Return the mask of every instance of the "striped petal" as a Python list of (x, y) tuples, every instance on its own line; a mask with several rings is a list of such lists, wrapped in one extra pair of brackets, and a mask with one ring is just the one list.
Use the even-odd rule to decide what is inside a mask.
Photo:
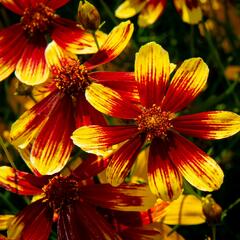
[(15, 69), (18, 62), (27, 44), (27, 40), (24, 35), (22, 28), (20, 24), (16, 24), (4, 29), (0, 29), (0, 81), (1, 81), (8, 77)]
[(103, 116), (103, 114), (99, 112), (94, 108), (87, 102), (85, 97), (84, 94), (82, 94), (76, 99), (75, 116), (75, 120), (76, 124), (75, 128), (78, 128), (82, 126), (98, 124), (103, 126), (106, 125), (106, 121)]
[(166, 213), (164, 217), (160, 220), (166, 224), (173, 225), (186, 225), (201, 224), (205, 222), (206, 222), (206, 218), (203, 213), (202, 206), (202, 202), (200, 199), (193, 195), (181, 195), (179, 198), (171, 202), (166, 208)]
[(202, 19), (202, 11), (200, 7), (200, 4), (198, 0), (173, 0), (174, 3), (177, 10), (181, 16), (183, 21), (190, 24), (195, 24), (199, 23)]
[(55, 10), (56, 9), (60, 8), (61, 7), (69, 2), (69, 0), (48, 0), (47, 2), (47, 6)]
[(163, 12), (166, 6), (167, 2), (167, 0), (149, 0), (147, 4), (145, 5), (138, 18), (138, 25), (141, 27), (146, 27), (154, 23), (160, 16)]
[(22, 15), (24, 11), (24, 5), (23, 7), (20, 3), (19, 5), (19, 1), (15, 0), (1, 0), (0, 3), (4, 5), (7, 8), (15, 13), (19, 15)]
[(59, 96), (54, 92), (53, 92), (22, 115), (20, 117), (11, 127), (10, 136), (12, 144), (20, 148), (25, 148), (32, 140), (48, 119), (49, 115), (56, 104), (59, 100)]
[(42, 203), (41, 200), (39, 200), (31, 204), (26, 207), (12, 220), (7, 232), (8, 234), (8, 238), (11, 239), (38, 240), (48, 240), (51, 231), (52, 221), (53, 214), (46, 203)]
[[(51, 37), (58, 45), (67, 51), (71, 52), (75, 54), (89, 54), (94, 53), (98, 51), (98, 49), (92, 34), (87, 32), (87, 31), (82, 29), (76, 25), (76, 23), (70, 20), (65, 19), (58, 17), (59, 18), (55, 18), (55, 27), (52, 32)], [(100, 46), (102, 45), (105, 40), (105, 35), (97, 32), (97, 39)]]
[(122, 142), (132, 137), (138, 131), (136, 126), (112, 126), (106, 127), (108, 126), (91, 125), (93, 126), (85, 126), (78, 129), (74, 131), (72, 137), (73, 143), (81, 148), (85, 151), (92, 153), (96, 153), (100, 150)]
[(173, 120), (173, 124), (174, 128), (181, 133), (191, 136), (206, 139), (220, 139), (232, 136), (233, 135), (240, 131), (240, 116), (232, 112), (222, 111), (208, 111), (210, 112), (205, 112), (188, 115), (178, 117)]
[(133, 31), (133, 25), (130, 21), (126, 21), (121, 23), (112, 30), (109, 34), (106, 40), (103, 44), (98, 52), (92, 57), (87, 61), (83, 64), (89, 69), (92, 69), (97, 67), (98, 66), (111, 61), (117, 57), (124, 50), (130, 39), (132, 35)]
[(165, 98), (162, 105), (163, 110), (169, 110), (167, 111), (177, 112), (184, 108), (195, 99), (198, 94), (202, 91), (205, 86), (207, 79), (209, 71), (208, 67), (204, 61), (200, 58), (190, 58), (192, 59), (185, 60), (176, 72), (171, 82)]
[(223, 172), (216, 162), (209, 156), (197, 147), (197, 146), (190, 142), (185, 138), (175, 133), (170, 136), (171, 145), (170, 143), (169, 152), (170, 156), (176, 167), (183, 176), (190, 184), (203, 191), (211, 191), (219, 189), (223, 181), (223, 176), (224, 178)]
[(72, 100), (68, 96), (64, 96), (58, 103), (55, 107), (54, 111), (50, 115), (48, 120), (43, 127), (39, 133), (33, 144), (31, 152), (31, 157), (30, 159), (33, 166), (43, 175), (49, 174), (47, 175), (53, 174), (60, 171), (66, 164), (70, 156), (72, 148), (72, 142), (70, 138), (74, 128), (74, 121)]
[(129, 18), (134, 16), (138, 13), (143, 9), (147, 2), (146, 0), (126, 0), (116, 9), (115, 14), (115, 16), (119, 18), (124, 19)]
[(138, 91), (137, 86), (133, 72), (91, 72), (93, 73), (89, 73), (88, 77), (92, 79), (95, 82), (99, 83), (116, 91), (125, 99), (132, 101), (138, 102), (139, 100), (139, 95)]
[(36, 85), (42, 83), (46, 81), (49, 75), (49, 69), (46, 62), (44, 54), (45, 49), (47, 45), (46, 40), (42, 37), (38, 37), (37, 40), (28, 41), (27, 46), (26, 46), (20, 59), (17, 64), (15, 74), (18, 79), (22, 82), (28, 85)]
[(61, 59), (66, 58), (78, 59), (76, 55), (65, 50), (59, 46), (57, 44), (55, 41), (51, 41), (53, 42), (49, 43), (45, 51), (45, 56), (47, 64), (50, 67), (54, 65), (57, 66), (61, 67)]
[(41, 194), (42, 192), (42, 186), (48, 182), (47, 178), (45, 178), (37, 177), (33, 175), (26, 172), (19, 171), (13, 168), (7, 166), (3, 166), (1, 167), (0, 168), (0, 186), (5, 188), (8, 192), (9, 191), (19, 194), (26, 195), (32, 195)]
[(134, 137), (128, 141), (115, 152), (111, 158), (111, 159), (106, 170), (106, 172), (107, 182), (111, 184), (113, 186), (117, 186), (124, 182), (125, 179), (129, 173), (137, 157), (137, 156), (141, 149), (145, 141), (145, 137), (144, 139), (141, 135), (136, 135), (138, 136)]
[(160, 105), (166, 90), (167, 85), (170, 74), (170, 62), (168, 53), (159, 45), (154, 42), (151, 42), (141, 47), (139, 51), (136, 55), (135, 66), (135, 76), (138, 83), (138, 87), (141, 104), (146, 107), (150, 107), (154, 104)]
[(84, 160), (78, 167), (73, 170), (71, 174), (79, 179), (86, 179), (95, 176), (104, 170), (107, 166), (109, 162), (109, 159), (106, 158), (106, 159), (93, 154), (88, 154), (87, 159)]
[(144, 185), (128, 185), (124, 184), (117, 187), (113, 187), (108, 184), (97, 184), (93, 185), (85, 186), (81, 187), (81, 193), (84, 199), (90, 203), (97, 206), (104, 208), (115, 210), (124, 211), (143, 211), (153, 206), (156, 200), (155, 196), (151, 193), (148, 187)]
[[(63, 216), (60, 216), (60, 221), (62, 220), (63, 224), (60, 224), (64, 227), (58, 227), (62, 234), (60, 240), (64, 240), (69, 239), (73, 240), (90, 239), (95, 240), (99, 239), (104, 240), (119, 240), (121, 239), (115, 232), (107, 222), (104, 217), (97, 212), (95, 208), (84, 202), (80, 203), (76, 201), (75, 203), (67, 207), (67, 209), (63, 212)], [(68, 235), (65, 233), (69, 233)]]
[(124, 98), (124, 94), (123, 96), (121, 95), (117, 92), (109, 88), (102, 85), (103, 84), (91, 83), (87, 88), (85, 92), (86, 98), (89, 103), (100, 112), (113, 117), (127, 119), (132, 119), (137, 118), (137, 116), (142, 113), (141, 112), (139, 108), (128, 100)]
[(168, 153), (168, 143), (166, 143), (160, 139), (154, 139), (150, 146), (148, 162), (148, 176), (149, 186), (152, 192), (153, 193), (160, 198), (165, 201), (169, 201), (178, 198), (182, 191), (182, 180), (181, 176), (171, 160)]

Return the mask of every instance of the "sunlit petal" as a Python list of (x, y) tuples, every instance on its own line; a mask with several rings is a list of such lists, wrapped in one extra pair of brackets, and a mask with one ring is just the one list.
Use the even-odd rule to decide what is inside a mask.
[(146, 107), (150, 107), (154, 104), (160, 105), (166, 90), (167, 85), (170, 74), (170, 62), (168, 52), (166, 51), (159, 45), (154, 42), (151, 42), (141, 47), (139, 51), (136, 55), (135, 66), (135, 76), (138, 83), (139, 94), (142, 105)]
[(185, 60), (177, 70), (171, 82), (165, 98), (163, 102), (162, 109), (170, 111), (175, 112), (179, 111), (184, 108), (195, 99), (198, 94), (202, 91), (205, 86), (207, 79), (209, 71), (208, 67), (204, 61), (200, 58), (190, 58), (192, 59)]

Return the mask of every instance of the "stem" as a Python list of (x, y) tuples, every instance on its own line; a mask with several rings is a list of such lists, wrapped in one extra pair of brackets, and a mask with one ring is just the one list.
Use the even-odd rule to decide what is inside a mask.
[(95, 31), (91, 31), (92, 34), (98, 50), (99, 52), (100, 48), (96, 35), (96, 32)]
[(7, 198), (3, 193), (0, 193), (0, 198), (5, 205), (11, 210), (15, 213), (19, 211), (18, 210)]
[(196, 193), (191, 185), (186, 181), (183, 182), (184, 190), (187, 192), (185, 193), (191, 194), (195, 196), (199, 199), (201, 199), (201, 196), (200, 196)]
[(5, 145), (5, 144), (1, 136), (0, 137), (0, 144), (3, 149), (4, 152), (6, 156), (12, 167), (16, 169), (16, 167), (12, 158), (6, 146)]
[(212, 240), (216, 240), (216, 225), (214, 225), (216, 224), (212, 225), (211, 229), (212, 227)]
[(233, 208), (238, 204), (240, 203), (240, 198), (238, 198), (235, 202), (231, 204), (228, 208), (223, 211), (221, 216), (221, 220), (222, 222), (227, 215), (227, 212)]
[(117, 25), (118, 23), (118, 22), (110, 9), (106, 3), (102, 0), (100, 0), (100, 4), (101, 4), (108, 15), (114, 24)]

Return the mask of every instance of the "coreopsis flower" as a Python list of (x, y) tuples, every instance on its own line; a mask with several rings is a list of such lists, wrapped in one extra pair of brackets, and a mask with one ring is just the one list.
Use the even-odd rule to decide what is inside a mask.
[[(62, 18), (54, 12), (54, 11), (68, 2), (68, 0), (61, 0), (57, 1), (53, 0), (48, 1), (44, 0), (28, 1), (2, 0), (1, 3), (8, 9), (21, 16), (20, 22), (6, 28), (0, 30), (0, 82), (6, 78), (15, 70), (16, 75), (19, 80), (27, 84), (32, 85), (39, 84), (47, 80), (49, 75), (49, 71), (44, 54), (45, 49), (47, 46), (47, 38), (51, 38), (60, 46), (66, 50), (71, 51), (77, 54), (95, 53), (98, 50), (92, 34), (78, 27), (76, 23), (70, 20)], [(101, 33), (99, 36), (99, 44), (102, 44), (103, 38), (105, 39)]]
[(85, 126), (74, 131), (72, 138), (74, 143), (86, 151), (92, 153), (116, 144), (122, 143), (121, 147), (113, 154), (106, 170), (107, 181), (115, 187), (124, 181), (134, 163), (136, 158), (142, 147), (147, 142), (151, 143), (148, 158), (148, 180), (151, 191), (163, 200), (174, 200), (182, 193), (182, 176), (195, 187), (203, 191), (212, 191), (217, 189), (221, 186), (223, 179), (223, 171), (213, 159), (180, 134), (207, 139), (221, 139), (231, 136), (240, 130), (240, 116), (234, 113), (226, 111), (211, 111), (179, 116), (179, 112), (195, 99), (205, 86), (209, 71), (208, 67), (201, 58), (192, 58), (184, 61), (175, 73), (173, 78), (170, 82), (170, 63), (168, 53), (158, 44), (152, 42), (143, 46), (136, 55), (135, 66), (135, 77), (139, 92), (140, 104), (135, 104), (129, 101), (115, 91), (97, 84), (88, 91), (87, 99), (95, 108), (104, 113), (114, 117), (132, 120), (132, 124), (121, 126), (103, 126), (99, 125)]
[[(127, 88), (121, 86), (119, 89), (118, 86), (124, 82), (134, 82), (134, 74), (122, 72), (89, 72), (98, 66), (108, 62), (117, 57), (123, 50), (129, 41), (133, 31), (133, 25), (128, 21), (120, 24), (112, 30), (107, 39), (98, 52), (82, 65), (76, 55), (68, 53), (63, 50), (53, 41), (46, 50), (46, 57), (51, 73), (50, 83), (46, 88), (49, 94), (33, 107), (27, 111), (12, 125), (10, 134), (12, 142), (17, 148), (24, 149), (31, 143), (32, 144), (30, 156), (30, 160), (34, 168), (41, 174), (52, 174), (61, 170), (67, 162), (72, 149), (72, 141), (70, 137), (72, 133), (77, 127), (90, 124), (105, 123), (104, 117), (98, 112), (86, 101), (85, 94), (86, 89), (91, 89), (95, 82), (116, 88), (123, 93)], [(133, 85), (125, 95), (132, 95)]]
[[(125, 0), (117, 9), (114, 14), (119, 18), (123, 19), (132, 17), (139, 13), (138, 20), (138, 25), (141, 27), (146, 27), (154, 23), (160, 17), (167, 5), (167, 0)], [(202, 18), (202, 12), (198, 0), (173, 0), (175, 7), (182, 17), (183, 21), (190, 24), (194, 24), (199, 23)]]
[(19, 171), (10, 167), (4, 166), (0, 168), (0, 185), (9, 191), (22, 195), (35, 195), (35, 200), (21, 211), (10, 221), (7, 232), (9, 239), (41, 240), (45, 240), (49, 239), (53, 222), (57, 221), (57, 229), (58, 239), (67, 239), (71, 240), (80, 239), (121, 239), (110, 225), (98, 211), (97, 207), (121, 211), (143, 211), (151, 207), (156, 200), (147, 187), (142, 185), (122, 185), (117, 188), (113, 187), (108, 184), (93, 184), (92, 180), (79, 177), (77, 178), (72, 175), (36, 176), (26, 172)]

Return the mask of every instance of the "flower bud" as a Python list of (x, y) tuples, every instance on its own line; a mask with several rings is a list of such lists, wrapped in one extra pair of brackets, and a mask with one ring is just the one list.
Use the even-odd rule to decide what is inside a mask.
[(85, 2), (80, 1), (79, 3), (78, 12), (78, 19), (80, 23), (85, 29), (95, 31), (99, 28), (100, 22), (100, 15), (98, 11), (95, 6), (88, 2), (89, 1), (83, 1)]
[(222, 211), (222, 207), (218, 204), (215, 201), (211, 196), (212, 195), (208, 195), (202, 200), (203, 208), (203, 212), (206, 217), (207, 222), (211, 224), (215, 224), (220, 223), (221, 219)]

